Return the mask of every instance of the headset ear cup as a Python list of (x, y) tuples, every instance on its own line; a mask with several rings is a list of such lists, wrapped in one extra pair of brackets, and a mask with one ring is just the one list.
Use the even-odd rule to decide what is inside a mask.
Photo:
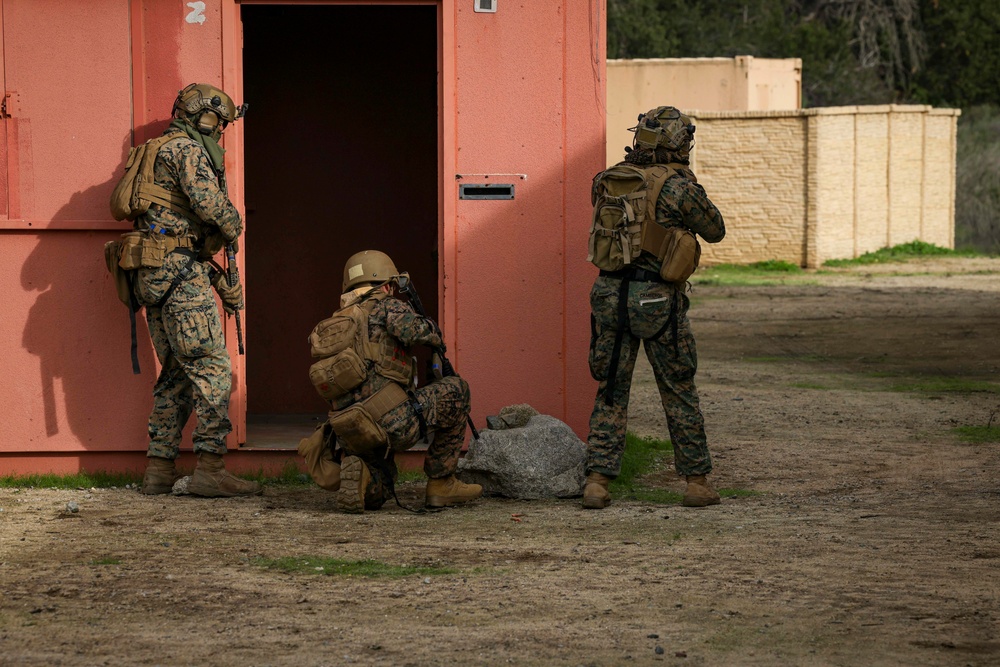
[(214, 111), (204, 111), (199, 117), (197, 123), (197, 128), (200, 133), (208, 135), (214, 132), (219, 125), (220, 121), (219, 117)]

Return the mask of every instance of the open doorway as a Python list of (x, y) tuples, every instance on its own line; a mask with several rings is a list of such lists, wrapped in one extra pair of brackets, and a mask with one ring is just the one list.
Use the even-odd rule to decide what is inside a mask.
[(437, 5), (252, 5), (242, 5), (244, 98), (250, 105), (245, 125), (246, 295), (247, 447), (294, 448), (325, 416), (327, 406), (307, 379), (311, 359), (306, 338), (314, 325), (339, 307), (344, 262), (357, 251), (374, 248), (390, 254), (400, 271), (409, 271), (430, 315), (437, 315), (439, 267)]

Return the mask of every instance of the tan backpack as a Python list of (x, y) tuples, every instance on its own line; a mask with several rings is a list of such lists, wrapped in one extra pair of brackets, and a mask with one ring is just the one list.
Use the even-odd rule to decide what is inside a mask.
[(373, 307), (386, 295), (378, 293), (359, 303), (352, 304), (335, 312), (332, 316), (318, 323), (308, 337), (312, 356), (320, 359), (309, 368), (310, 379), (320, 396), (329, 401), (341, 397), (361, 385), (367, 378), (366, 360), (374, 362), (375, 370), (381, 375), (406, 387), (413, 379), (413, 366), (407, 356), (396, 349), (391, 340), (387, 337), (380, 343), (373, 343), (368, 336), (368, 320)]
[(682, 227), (665, 228), (655, 223), (657, 198), (666, 180), (677, 173), (673, 165), (654, 164), (646, 167), (640, 167), (622, 162), (598, 174), (594, 178), (592, 190), (593, 218), (589, 241), (588, 260), (604, 271), (620, 271), (627, 267), (645, 250), (661, 261), (661, 278), (668, 282), (683, 282), (695, 271), (700, 257), (700, 247), (694, 233)]
[(156, 156), (160, 148), (166, 143), (184, 134), (178, 131), (159, 136), (131, 149), (125, 167), (125, 172), (113, 191), (110, 200), (110, 209), (115, 220), (132, 220), (147, 212), (153, 202), (193, 219), (198, 219), (190, 208), (190, 201), (184, 193), (170, 191), (154, 183), (153, 169)]

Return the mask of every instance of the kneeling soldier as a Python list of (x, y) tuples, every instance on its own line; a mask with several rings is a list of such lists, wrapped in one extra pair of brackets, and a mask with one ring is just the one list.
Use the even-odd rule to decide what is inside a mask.
[(468, 383), (456, 375), (442, 377), (419, 389), (413, 389), (414, 370), (409, 347), (423, 344), (443, 354), (445, 348), (437, 323), (416, 313), (410, 304), (393, 296), (399, 272), (387, 254), (372, 250), (354, 254), (345, 265), (341, 309), (315, 327), (310, 337), (313, 356), (321, 359), (310, 368), (310, 377), (320, 394), (332, 404), (329, 421), (311, 437), (303, 440), (298, 447), (313, 477), (322, 488), (337, 492), (338, 510), (352, 514), (379, 508), (392, 496), (396, 474), (393, 453), (409, 449), (432, 434), (423, 469), (428, 477), (425, 502), (428, 507), (442, 507), (463, 503), (481, 497), (482, 486), (459, 482), (455, 476), (470, 406)]

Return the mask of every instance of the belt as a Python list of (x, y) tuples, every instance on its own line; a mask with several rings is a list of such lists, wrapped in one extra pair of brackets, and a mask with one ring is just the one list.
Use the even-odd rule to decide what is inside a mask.
[(657, 272), (647, 270), (639, 268), (630, 268), (617, 271), (612, 271), (600, 270), (599, 276), (621, 279), (627, 279), (631, 281), (667, 283)]

